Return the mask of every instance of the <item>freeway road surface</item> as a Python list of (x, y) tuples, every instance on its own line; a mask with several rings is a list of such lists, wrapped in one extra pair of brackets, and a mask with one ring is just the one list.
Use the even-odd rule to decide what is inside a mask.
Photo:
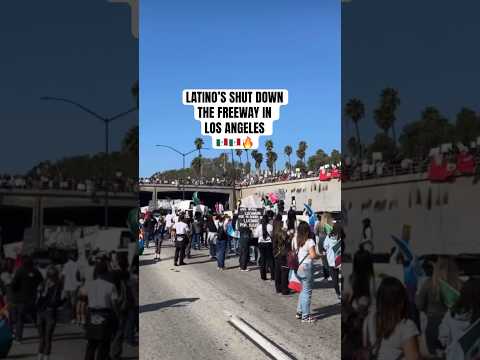
[(193, 259), (186, 259), (187, 266), (173, 267), (173, 248), (171, 243), (166, 240), (162, 252), (162, 262), (153, 262), (153, 249), (146, 249), (140, 261), (140, 358), (146, 360), (234, 359), (270, 359), (255, 343), (230, 324), (229, 320), (241, 318), (254, 330), (251, 339), (268, 339), (274, 348), (279, 348), (290, 355), (290, 359), (340, 359), (340, 305), (330, 282), (320, 280), (317, 273), (312, 298), (312, 311), (318, 320), (313, 324), (303, 324), (295, 318), (296, 306), (298, 295), (279, 295), (275, 293), (274, 283), (269, 280), (261, 281), (259, 272), (254, 265), (251, 272), (239, 272), (237, 256), (226, 259), (226, 271), (218, 271), (215, 262), (210, 261), (206, 250), (197, 251), (192, 250)]

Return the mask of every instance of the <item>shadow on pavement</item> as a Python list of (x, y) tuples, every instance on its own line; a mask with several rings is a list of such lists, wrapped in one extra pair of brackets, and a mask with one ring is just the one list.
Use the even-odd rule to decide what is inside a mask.
[(326, 306), (321, 308), (313, 309), (311, 315), (317, 320), (328, 318), (328, 317), (340, 314), (341, 310), (341, 305), (339, 302), (338, 304)]
[(188, 305), (184, 303), (191, 303), (195, 301), (199, 300), (199, 298), (181, 298), (179, 299), (168, 300), (166, 301), (152, 304), (142, 305), (139, 308), (139, 313), (143, 313), (147, 312), (156, 311), (163, 308), (174, 307), (183, 307)]

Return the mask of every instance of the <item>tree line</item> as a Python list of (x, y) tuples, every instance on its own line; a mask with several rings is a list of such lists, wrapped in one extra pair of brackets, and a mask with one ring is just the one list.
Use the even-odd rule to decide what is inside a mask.
[[(204, 146), (204, 142), (202, 138), (195, 138), (194, 145), (198, 152), (196, 157), (192, 160), (189, 168), (169, 170), (155, 173), (153, 176), (162, 178), (169, 181), (186, 177), (196, 178), (201, 177), (208, 178), (236, 177), (237, 179), (245, 175), (250, 174), (253, 170), (257, 175), (264, 163), (271, 173), (276, 173), (283, 168), (277, 164), (279, 155), (275, 150), (273, 141), (268, 139), (265, 143), (265, 152), (263, 153), (258, 150), (239, 149), (233, 150), (233, 159), (231, 150), (221, 154), (217, 157), (211, 158), (206, 158), (202, 156), (202, 150)], [(295, 163), (292, 162), (292, 155), (294, 150), (291, 145), (287, 145), (283, 148), (283, 152), (288, 159), (284, 164), (283, 169), (287, 169), (291, 171), (297, 168), (304, 172), (311, 171), (316, 171), (323, 165), (340, 163), (341, 159), (341, 155), (338, 150), (334, 150), (328, 155), (323, 149), (316, 150), (315, 154), (306, 159), (306, 153), (309, 145), (304, 141), (300, 141), (295, 151), (297, 158)]]
[(352, 98), (345, 104), (344, 111), (345, 116), (355, 125), (355, 136), (350, 137), (343, 152), (355, 157), (369, 156), (374, 152), (382, 152), (384, 159), (391, 160), (403, 158), (424, 158), (428, 155), (431, 148), (437, 147), (443, 143), (460, 142), (468, 146), (480, 136), (480, 116), (472, 109), (465, 107), (458, 112), (455, 119), (451, 121), (434, 106), (428, 106), (423, 109), (418, 119), (407, 123), (402, 129), (398, 139), (396, 133), (397, 112), (401, 104), (399, 93), (395, 88), (386, 88), (381, 91), (377, 107), (373, 111), (373, 117), (377, 126), (381, 131), (376, 135), (371, 143), (367, 144), (363, 142), (360, 132), (360, 124), (365, 118), (366, 111), (364, 103), (357, 98)]

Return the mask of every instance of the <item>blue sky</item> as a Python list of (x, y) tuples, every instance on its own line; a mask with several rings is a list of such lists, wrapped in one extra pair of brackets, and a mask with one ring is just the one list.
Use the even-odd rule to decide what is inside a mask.
[[(148, 176), (156, 171), (181, 167), (181, 158), (173, 152), (157, 148), (155, 144), (171, 145), (185, 152), (194, 149), (193, 140), (200, 135), (200, 123), (194, 119), (192, 106), (182, 106), (181, 91), (186, 88), (284, 88), (289, 90), (289, 104), (281, 108), (281, 119), (274, 123), (273, 141), (282, 167), (285, 162), (283, 151), (285, 145), (290, 144), (295, 148), (300, 140), (305, 140), (308, 144), (307, 156), (312, 155), (319, 147), (328, 152), (340, 146), (340, 0), (305, 0), (300, 7), (298, 2), (283, 0), (246, 0), (237, 2), (217, 0), (195, 1), (165, 1), (143, 0), (140, 6), (140, 176)], [(209, 137), (204, 137), (205, 147), (210, 147), (211, 141)], [(263, 144), (269, 137), (262, 137), (260, 150), (264, 151)], [(219, 151), (208, 151), (205, 155), (216, 156)]]
[[(131, 35), (129, 6), (125, 4), (112, 4), (104, 0), (84, 0), (79, 2), (58, 0), (50, 0), (47, 5), (42, 1), (13, 1), (5, 2), (0, 13), (0, 41), (2, 45), (2, 56), (0, 98), (2, 102), (0, 108), (0, 151), (4, 156), (0, 157), (0, 173), (24, 173), (45, 159), (54, 161), (69, 156), (101, 152), (104, 148), (103, 123), (69, 104), (41, 101), (41, 96), (65, 97), (78, 102), (105, 116), (110, 116), (131, 108), (134, 104), (130, 89), (134, 81), (138, 79), (138, 41)], [(112, 123), (110, 135), (112, 150), (119, 150), (125, 132), (137, 123), (138, 115), (133, 114)]]
[[(378, 103), (380, 91), (386, 87), (395, 87), (399, 92), (401, 103), (397, 116), (397, 137), (402, 127), (409, 122), (418, 120), (423, 109), (427, 106), (435, 106), (449, 119), (454, 122), (456, 115), (463, 106), (479, 111), (478, 90), (480, 75), (478, 68), (480, 61), (480, 51), (478, 45), (480, 2), (464, 0), (454, 2), (430, 0), (379, 1), (375, 0), (354, 0), (342, 6), (342, 105), (352, 97), (357, 97), (365, 103), (366, 117), (361, 121), (360, 130), (362, 142), (372, 140), (375, 134), (380, 131), (375, 124), (373, 112)], [(342, 136), (344, 141), (354, 134), (354, 125), (349, 121), (345, 121)]]

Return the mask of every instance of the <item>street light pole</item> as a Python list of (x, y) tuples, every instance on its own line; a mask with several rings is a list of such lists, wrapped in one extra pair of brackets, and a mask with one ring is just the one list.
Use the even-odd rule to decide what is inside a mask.
[(231, 152), (233, 169), (233, 173), (232, 192), (232, 212), (235, 210), (236, 206), (236, 197), (235, 188), (236, 176), (236, 172), (234, 158), (234, 152), (232, 147)]
[(109, 123), (117, 119), (125, 116), (138, 110), (137, 106), (120, 113), (114, 116), (110, 117), (105, 117), (100, 115), (94, 111), (88, 108), (77, 102), (64, 98), (52, 97), (46, 96), (41, 98), (41, 100), (64, 102), (75, 106), (88, 113), (99, 120), (103, 121), (105, 128), (105, 154), (104, 175), (105, 179), (104, 200), (104, 225), (107, 229), (109, 225), (108, 217), (109, 199), (109, 164), (108, 160), (109, 154)]
[[(194, 149), (188, 152), (184, 153), (173, 147), (168, 145), (158, 144), (155, 146), (166, 148), (171, 150), (177, 153), (182, 156), (182, 170), (183, 174), (182, 179), (182, 200), (185, 200), (185, 160), (186, 156), (191, 154), (194, 152), (198, 151), (198, 149)], [(203, 150), (210, 150), (210, 148), (203, 148)]]

